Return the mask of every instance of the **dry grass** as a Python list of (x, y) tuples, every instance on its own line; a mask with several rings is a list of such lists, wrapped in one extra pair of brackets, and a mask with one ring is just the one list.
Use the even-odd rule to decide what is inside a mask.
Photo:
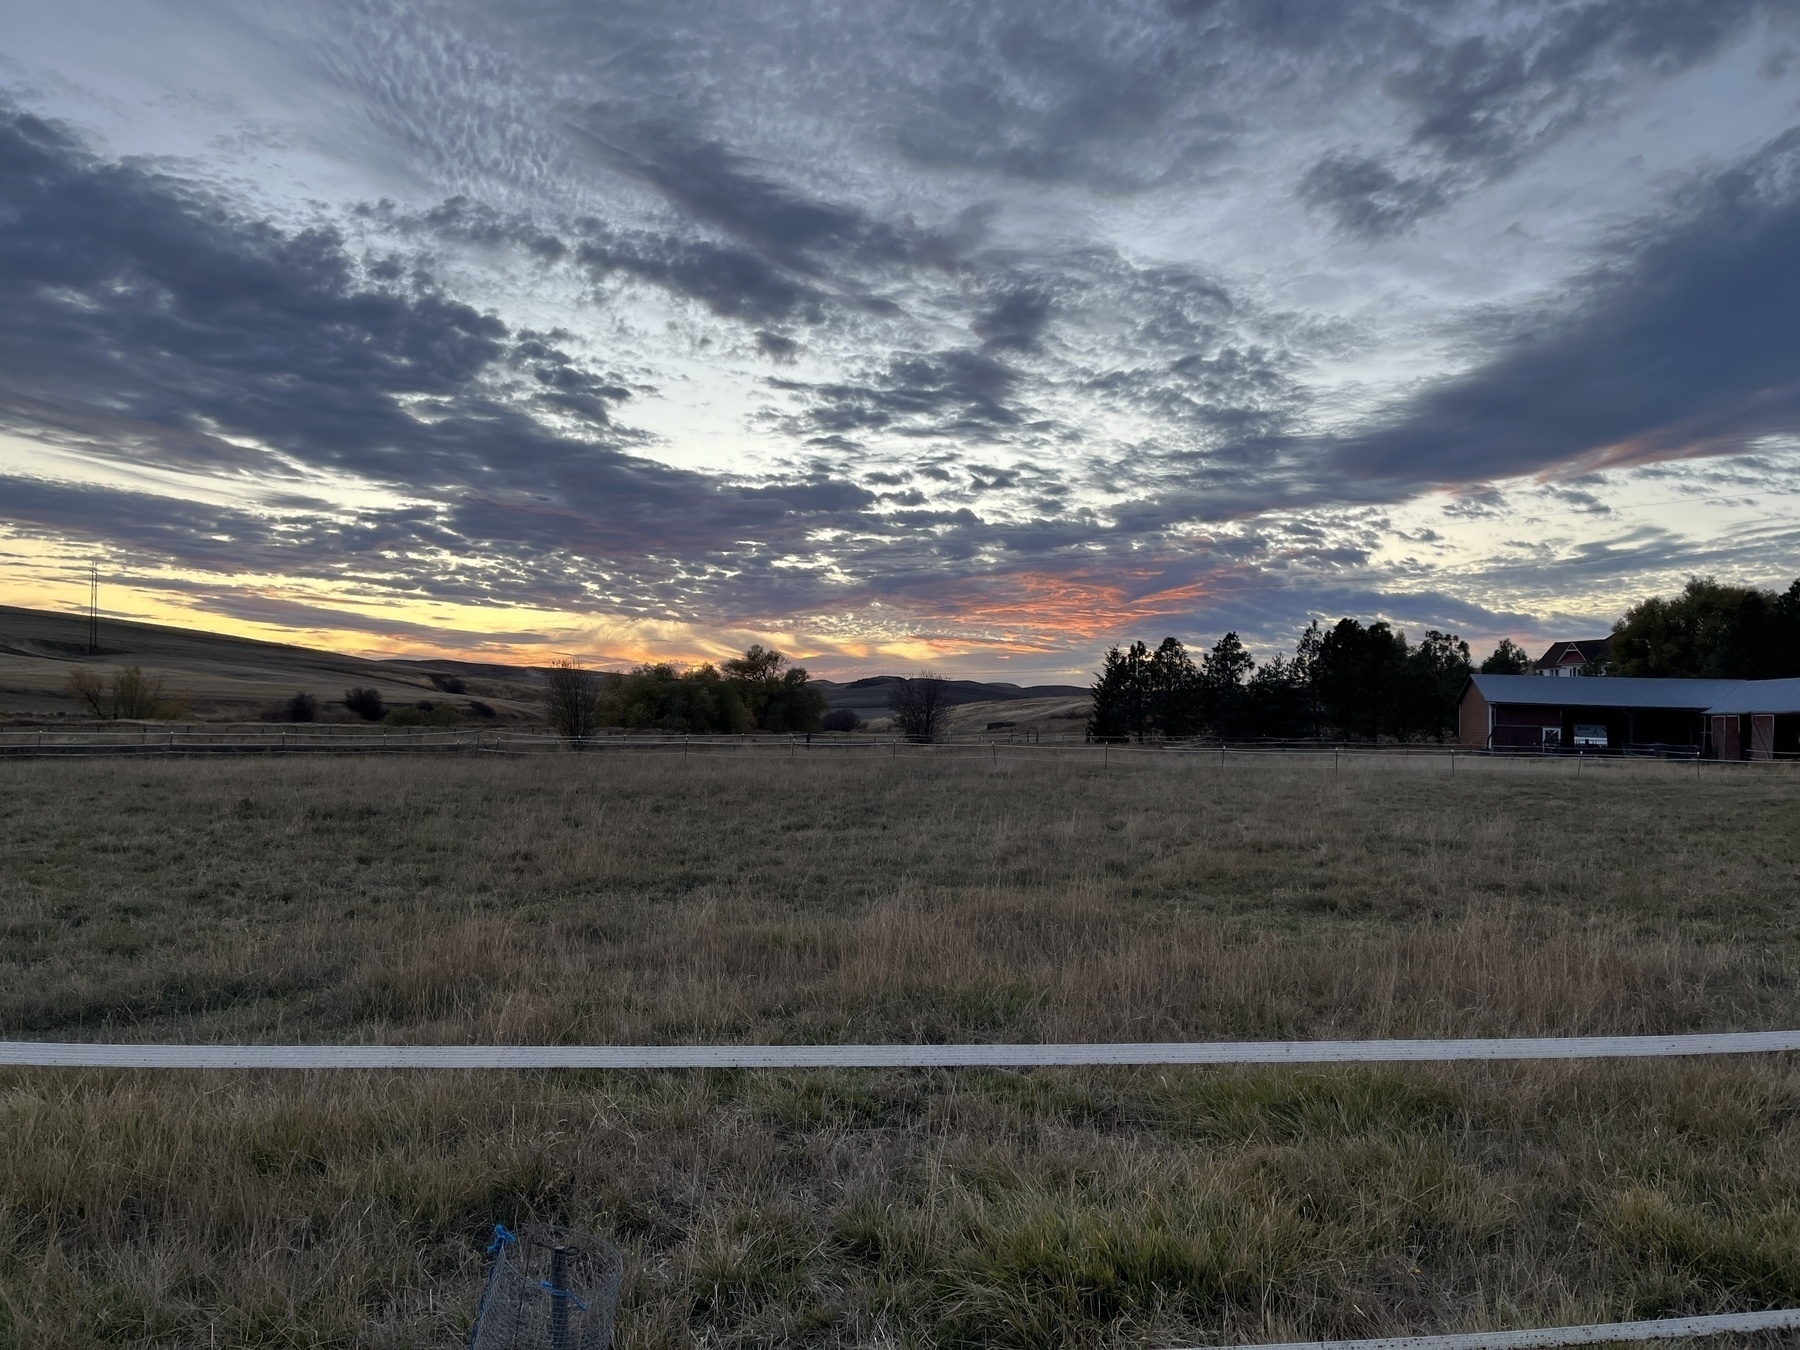
[[(1617, 764), (1579, 780), (1543, 765), (1325, 762), (973, 761), (585, 757), (445, 764), (412, 760), (0, 765), (1, 1032), (48, 1037), (550, 1041), (1052, 1039), (1639, 1031), (1795, 1024), (1800, 1008), (1794, 777)], [(484, 1225), (539, 1215), (615, 1232), (628, 1247), (627, 1344), (1150, 1345), (1556, 1321), (1800, 1298), (1799, 1075), (1783, 1062), (1317, 1071), (373, 1076), (13, 1074), (0, 1080), (0, 1345), (407, 1345), (452, 1343), (473, 1304)]]

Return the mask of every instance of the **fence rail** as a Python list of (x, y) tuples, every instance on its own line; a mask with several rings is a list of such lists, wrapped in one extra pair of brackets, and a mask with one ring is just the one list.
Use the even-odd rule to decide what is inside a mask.
[(506, 1069), (908, 1068), (1286, 1064), (1579, 1060), (1772, 1053), (1800, 1050), (1800, 1030), (1612, 1036), (1321, 1041), (1023, 1044), (749, 1045), (339, 1045), (107, 1043), (0, 1041), (0, 1066), (143, 1069)]
[(1552, 764), (1588, 761), (1670, 761), (1716, 764), (1764, 764), (1795, 759), (1787, 755), (1760, 761), (1701, 761), (1694, 754), (1638, 749), (1552, 753), (1428, 744), (1379, 745), (1309, 742), (1222, 743), (1197, 741), (1132, 744), (1067, 741), (1012, 741), (988, 736), (918, 745), (896, 738), (744, 736), (615, 735), (576, 739), (536, 733), (480, 729), (396, 729), (389, 731), (349, 727), (271, 729), (259, 726), (145, 726), (118, 729), (0, 728), (0, 758), (111, 756), (170, 756), (179, 757), (290, 754), (442, 754), (649, 753), (695, 755), (717, 754), (920, 757), (1042, 758), (1076, 755), (1110, 761), (1152, 758), (1244, 759), (1330, 757), (1334, 763), (1417, 758), (1450, 764), (1485, 760)]
[(1754, 1312), (1731, 1313), (1564, 1327), (1333, 1341), (1215, 1347), (1190, 1347), (1183, 1350), (1536, 1350), (1543, 1347), (1649, 1341), (1800, 1328), (1800, 1309), (1780, 1309)]

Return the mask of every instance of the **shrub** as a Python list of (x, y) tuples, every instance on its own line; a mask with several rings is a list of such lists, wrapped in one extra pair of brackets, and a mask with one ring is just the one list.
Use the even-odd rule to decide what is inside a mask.
[(318, 707), (316, 699), (309, 693), (302, 691), (295, 693), (285, 704), (286, 721), (299, 723), (308, 723), (316, 721), (318, 717)]
[(467, 711), (475, 716), (487, 719), (497, 718), (497, 711), (484, 702), (476, 700), (470, 700), (467, 705)]
[(384, 700), (378, 690), (365, 687), (356, 687), (347, 691), (343, 700), (344, 706), (353, 713), (371, 722), (382, 720), (386, 712)]
[(832, 710), (826, 713), (821, 720), (821, 726), (824, 731), (851, 732), (859, 729), (865, 725), (864, 720), (858, 716), (854, 710), (846, 708)]
[(467, 692), (466, 684), (462, 678), (454, 674), (430, 673), (428, 677), (432, 683), (439, 691), (454, 694), (463, 694)]
[(95, 717), (109, 719), (115, 716), (106, 683), (101, 677), (91, 670), (77, 668), (71, 671), (68, 681), (71, 695)]
[(163, 698), (164, 678), (147, 676), (138, 666), (119, 669), (109, 681), (90, 670), (78, 668), (71, 672), (69, 683), (71, 692), (96, 718), (142, 720), (179, 718), (186, 710), (184, 700)]

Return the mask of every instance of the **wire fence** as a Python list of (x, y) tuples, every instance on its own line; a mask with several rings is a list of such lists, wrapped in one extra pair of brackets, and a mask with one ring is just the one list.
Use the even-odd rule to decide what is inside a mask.
[(1754, 760), (1703, 760), (1691, 746), (1548, 752), (1537, 750), (1481, 749), (1434, 743), (1375, 745), (1352, 742), (1290, 741), (1226, 742), (1197, 740), (1138, 743), (1096, 742), (1079, 739), (1011, 740), (987, 734), (918, 744), (896, 737), (830, 734), (711, 736), (629, 733), (573, 739), (543, 732), (473, 728), (372, 728), (333, 725), (199, 724), (145, 724), (103, 727), (0, 727), (0, 758), (398, 754), (455, 755), (634, 754), (895, 759), (1079, 760), (1122, 764), (1153, 759), (1215, 761), (1221, 768), (1233, 761), (1329, 761), (1336, 770), (1360, 762), (1418, 761), (1454, 772), (1459, 765), (1491, 761), (1572, 766), (1651, 762), (1751, 768), (1800, 762), (1800, 757), (1784, 755)]

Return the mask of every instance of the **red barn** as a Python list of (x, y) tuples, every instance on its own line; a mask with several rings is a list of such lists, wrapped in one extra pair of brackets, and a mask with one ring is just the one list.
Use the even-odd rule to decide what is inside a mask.
[(1469, 748), (1548, 751), (1661, 749), (1703, 754), (1708, 744), (1708, 711), (1747, 684), (1776, 684), (1784, 681), (1605, 677), (1549, 681), (1532, 675), (1476, 675), (1471, 676), (1460, 707), (1460, 744)]
[(1709, 737), (1715, 757), (1763, 759), (1800, 754), (1800, 678), (1746, 681), (1709, 708), (1707, 716)]

